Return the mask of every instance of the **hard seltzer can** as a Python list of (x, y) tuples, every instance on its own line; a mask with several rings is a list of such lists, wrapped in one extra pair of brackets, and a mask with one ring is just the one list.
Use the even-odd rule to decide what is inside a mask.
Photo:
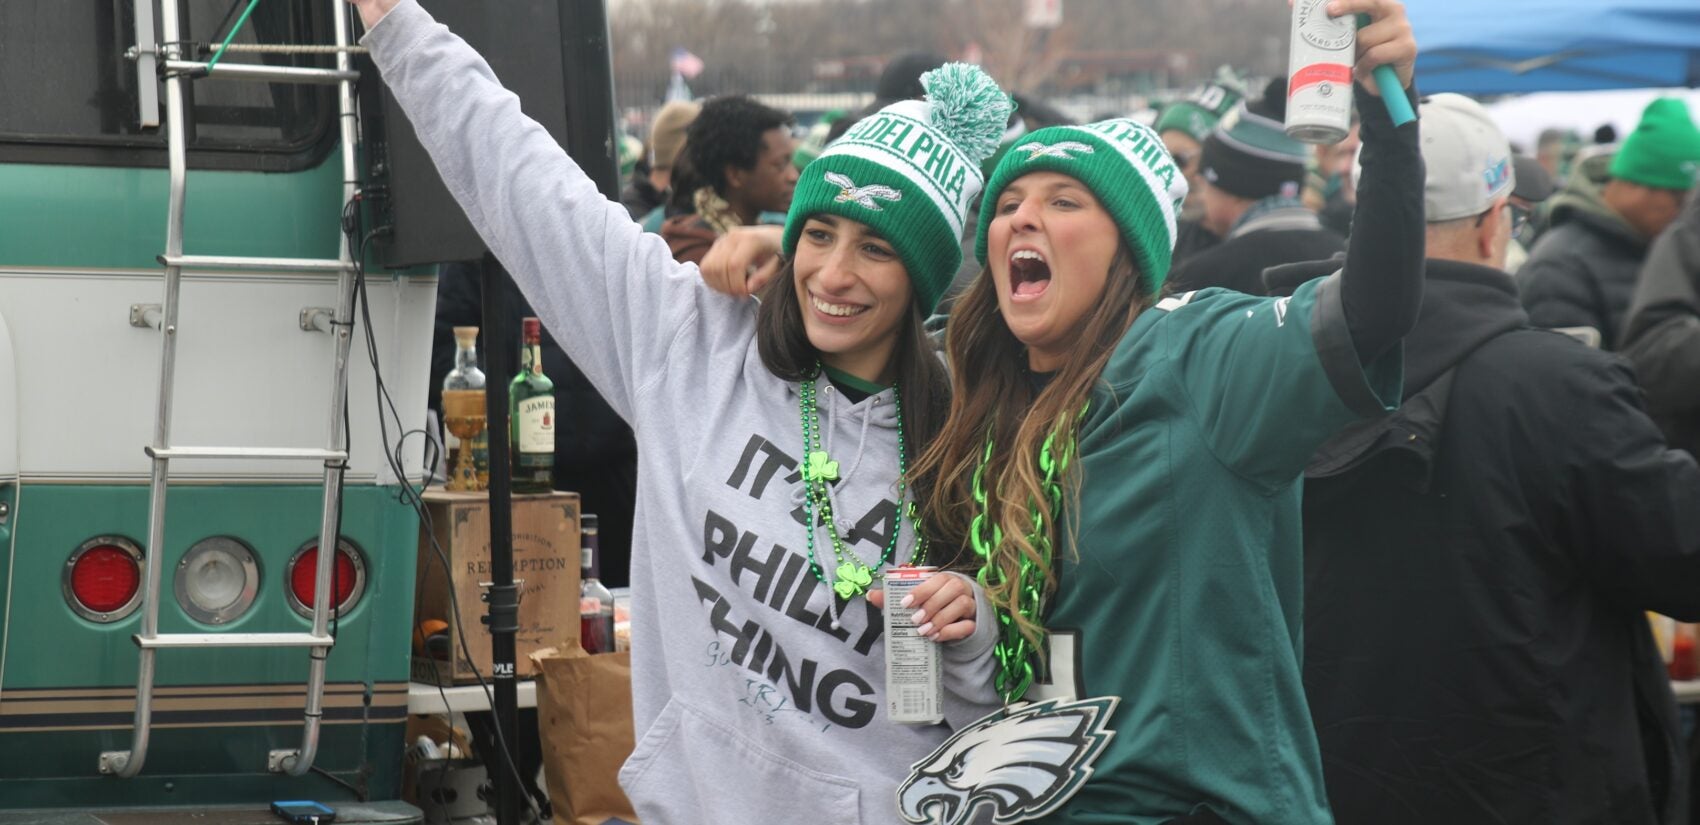
[(920, 606), (902, 607), (902, 599), (937, 572), (937, 567), (904, 567), (889, 568), (884, 577), (884, 624), (886, 648), (886, 688), (888, 712), (892, 721), (903, 724), (934, 724), (943, 721), (942, 661), (939, 644), (917, 634), (912, 617)]
[(1352, 97), (1352, 69), (1355, 50), (1356, 30), (1352, 15), (1330, 18), (1326, 12), (1327, 0), (1296, 0), (1293, 6), (1289, 56), (1288, 85), (1285, 132), (1294, 139), (1317, 144), (1331, 144), (1343, 140), (1349, 132)]

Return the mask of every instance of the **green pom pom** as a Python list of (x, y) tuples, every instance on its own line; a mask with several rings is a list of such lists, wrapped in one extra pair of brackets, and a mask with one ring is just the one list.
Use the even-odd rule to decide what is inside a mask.
[(930, 119), (933, 126), (956, 143), (975, 164), (982, 162), (996, 151), (1013, 109), (1013, 103), (990, 76), (977, 66), (964, 63), (947, 63), (922, 75), (921, 80), (931, 107)]

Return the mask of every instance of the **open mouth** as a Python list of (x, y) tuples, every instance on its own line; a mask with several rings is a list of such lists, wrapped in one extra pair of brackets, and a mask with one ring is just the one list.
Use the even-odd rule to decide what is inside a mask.
[(810, 300), (813, 307), (819, 312), (825, 315), (836, 318), (850, 318), (866, 312), (870, 307), (858, 304), (836, 303), (826, 301), (810, 292)]
[(1051, 280), (1051, 270), (1048, 263), (1040, 253), (1032, 250), (1018, 250), (1010, 256), (1010, 286), (1013, 297), (1036, 297), (1045, 292)]

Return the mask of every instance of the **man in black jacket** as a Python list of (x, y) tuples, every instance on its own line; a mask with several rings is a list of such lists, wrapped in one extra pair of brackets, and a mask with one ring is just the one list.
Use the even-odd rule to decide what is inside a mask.
[(1641, 271), (1626, 325), (1627, 335), (1622, 351), (1634, 365), (1650, 409), (1672, 445), (1700, 457), (1700, 197), (1692, 197), (1682, 216), (1656, 240)]
[(1177, 263), (1167, 279), (1166, 290), (1173, 294), (1210, 287), (1223, 287), (1251, 294), (1264, 294), (1263, 271), (1272, 266), (1324, 259), (1346, 249), (1344, 236), (1323, 227), (1316, 213), (1304, 205), (1301, 196), (1306, 161), (1313, 149), (1285, 135), (1283, 123), (1287, 96), (1287, 81), (1279, 78), (1268, 85), (1261, 99), (1240, 104), (1219, 121), (1214, 131), (1204, 142), (1201, 159), (1203, 218), (1201, 226), (1224, 240)]
[(1610, 160), (1610, 179), (1596, 193), (1585, 177), (1578, 176), (1572, 189), (1556, 199), (1551, 212), (1552, 228), (1542, 235), (1516, 276), (1533, 325), (1550, 328), (1591, 328), (1598, 332), (1602, 348), (1616, 351), (1622, 344), (1625, 316), (1650, 242), (1676, 218), (1700, 167), (1700, 135), (1685, 104), (1678, 98), (1663, 98), (1649, 104), (1639, 124)]
[[(1397, 413), (1351, 427), (1318, 452), (1306, 474), (1304, 525), (1306, 551), (1305, 684), (1320, 741), (1330, 801), (1339, 825), (1677, 824), (1687, 812), (1676, 707), (1644, 610), (1693, 621), (1700, 610), (1700, 469), (1686, 453), (1670, 450), (1643, 408), (1630, 371), (1620, 359), (1557, 334), (1531, 328), (1503, 262), (1513, 220), (1509, 198), (1543, 195), (1515, 177), (1508, 143), (1480, 106), (1457, 95), (1438, 95), (1422, 105), (1428, 252), (1424, 305), (1416, 328), (1406, 339), (1405, 400)], [(1272, 289), (1283, 293), (1312, 274), (1293, 266), (1268, 273)]]

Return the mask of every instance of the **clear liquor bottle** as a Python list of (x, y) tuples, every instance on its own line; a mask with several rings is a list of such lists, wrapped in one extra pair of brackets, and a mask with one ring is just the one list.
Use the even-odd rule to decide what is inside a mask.
[[(445, 376), (442, 386), (442, 401), (445, 427), (456, 440), (451, 445), (449, 489), (472, 491), (487, 488), (489, 466), (485, 406), (486, 375), (478, 366), (476, 344), (479, 328), (474, 326), (454, 327), (456, 350), (453, 369)], [(463, 462), (457, 457), (463, 453), (468, 459)]]
[(541, 325), (539, 319), (530, 317), (523, 319), (523, 338), (520, 369), (510, 385), (510, 402), (509, 406), (512, 461), (512, 491), (516, 493), (546, 493), (551, 491), (553, 483), (555, 404), (553, 382), (543, 373), (541, 359)]

